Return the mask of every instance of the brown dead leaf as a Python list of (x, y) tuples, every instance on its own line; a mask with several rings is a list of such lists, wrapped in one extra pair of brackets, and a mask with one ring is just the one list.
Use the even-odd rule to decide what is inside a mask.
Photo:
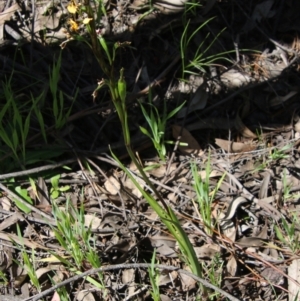
[(94, 230), (99, 228), (101, 224), (101, 222), (102, 220), (96, 216), (91, 214), (86, 214), (85, 216), (84, 214), (85, 220), (85, 225), (86, 227), (90, 227), (91, 225), (91, 229)]
[(77, 296), (76, 294), (76, 299), (79, 301), (95, 301), (95, 298), (92, 293), (85, 290), (78, 292)]
[(197, 88), (188, 106), (182, 108), (178, 114), (177, 115), (178, 118), (183, 118), (188, 114), (191, 112), (195, 112), (193, 111), (204, 109), (207, 103), (208, 97), (209, 95), (206, 88), (207, 88), (207, 85), (205, 81)]
[(45, 206), (50, 206), (50, 204), (49, 200), (50, 200), (47, 186), (45, 180), (41, 177), (39, 177), (38, 180), (38, 182), (36, 186), (37, 190), (37, 197), (40, 203), (39, 205)]
[(262, 174), (264, 177), (261, 185), (260, 186), (259, 195), (258, 193), (258, 198), (261, 199), (266, 198), (268, 195), (268, 191), (271, 178), (271, 171), (265, 170)]
[[(188, 291), (195, 288), (197, 281), (192, 278), (191, 277), (186, 275), (179, 272), (181, 281), (182, 283), (182, 287), (183, 291)], [(189, 267), (185, 267), (186, 270), (191, 271)]]
[(155, 162), (149, 162), (144, 166), (147, 167), (147, 172), (157, 178), (163, 178), (165, 176), (166, 170), (166, 164), (158, 164)]
[(27, 277), (28, 277), (28, 273), (24, 270), (23, 270), (20, 275), (19, 273), (19, 268), (17, 272), (18, 273), (16, 277), (15, 275), (14, 282), (14, 286), (15, 288), (19, 288), (24, 284), (28, 285), (28, 282), (25, 282)]
[(235, 276), (236, 274), (237, 268), (237, 264), (236, 260), (234, 256), (231, 256), (227, 263), (226, 267), (227, 271), (231, 276)]
[(10, 19), (20, 8), (18, 4), (16, 3), (15, 3), (4, 11), (0, 13), (0, 25), (3, 25), (6, 21), (10, 21)]
[(5, 197), (0, 198), (0, 202), (3, 209), (3, 210), (10, 211), (11, 205), (11, 201), (8, 199), (10, 198), (8, 198), (4, 196)]
[(258, 136), (252, 132), (243, 122), (239, 114), (237, 114), (235, 120), (235, 127), (243, 137), (247, 138), (251, 138), (254, 139)]
[(177, 271), (172, 271), (171, 273), (167, 272), (169, 273), (161, 273), (160, 278), (159, 276), (159, 281), (158, 285), (161, 286), (165, 285), (171, 282), (178, 277), (178, 275)]
[(21, 238), (18, 236), (14, 234), (8, 234), (4, 232), (0, 231), (0, 239), (2, 239), (10, 242), (12, 240), (21, 245), (23, 245), (23, 244), (31, 249), (34, 249), (39, 248), (44, 250), (48, 250), (49, 249), (40, 244), (25, 238)]
[(175, 247), (176, 243), (174, 239), (170, 239), (170, 237), (166, 236), (158, 235), (154, 235), (156, 236), (149, 237), (152, 247), (156, 248), (157, 252), (158, 253), (167, 257), (177, 257), (177, 253), (175, 251)]
[[(209, 178), (218, 177), (222, 176), (224, 174), (220, 171), (216, 170), (212, 170), (209, 176)], [(198, 172), (198, 174), (201, 178), (203, 181), (206, 177), (206, 170), (202, 170)]]
[(195, 247), (194, 249), (197, 256), (197, 258), (208, 258), (212, 259), (215, 255), (217, 253), (221, 250), (219, 245), (213, 244), (207, 244), (200, 247)]
[(178, 195), (176, 193), (172, 192), (173, 193), (169, 193), (167, 197), (167, 199), (170, 201), (168, 202), (176, 203), (178, 199)]
[(290, 277), (288, 280), (289, 300), (290, 301), (291, 301), (295, 300), (295, 296), (299, 293), (299, 286), (293, 282), (290, 278), (294, 279), (300, 282), (300, 259), (294, 259), (288, 268), (288, 274)]
[(132, 282), (133, 280), (134, 282), (135, 273), (135, 269), (125, 269), (124, 271), (123, 269), (122, 276), (122, 283), (124, 284), (128, 284)]
[(45, 268), (40, 268), (35, 271), (37, 277), (39, 280), (41, 276), (50, 272), (53, 271), (53, 267), (49, 268), (51, 267), (43, 267)]
[(129, 296), (133, 296), (136, 290), (136, 286), (134, 285), (135, 273), (135, 269), (125, 269), (122, 274), (122, 283), (128, 287), (127, 295)]
[(234, 153), (239, 153), (248, 152), (253, 150), (256, 149), (256, 146), (252, 144), (247, 144), (240, 142), (235, 142), (227, 140), (217, 138), (216, 140), (215, 138), (215, 144), (219, 146), (222, 149), (227, 152)]
[[(193, 155), (199, 157), (201, 157), (204, 153), (196, 139), (193, 137), (189, 131), (177, 125), (173, 125), (172, 128), (173, 138), (176, 139), (180, 136), (180, 132), (181, 136), (180, 142), (189, 144), (186, 146), (181, 146), (179, 143), (178, 149), (184, 154), (189, 155)], [(182, 133), (181, 133), (181, 129), (182, 129)]]
[(60, 301), (60, 297), (58, 293), (56, 292), (58, 291), (55, 291), (52, 297), (51, 301)]
[[(138, 198), (140, 198), (142, 197), (142, 193), (132, 181), (130, 178), (127, 178), (123, 183), (124, 187), (125, 187), (131, 191), (133, 195), (134, 195)], [(136, 180), (140, 185), (143, 189), (144, 187), (144, 181), (142, 179), (138, 178), (136, 178)]]
[(128, 167), (130, 170), (130, 171), (134, 172), (138, 172), (138, 171), (137, 167), (133, 161), (131, 161)]
[[(147, 172), (151, 175), (159, 179), (164, 177), (166, 173), (167, 167), (167, 165), (165, 164), (158, 164), (154, 162), (150, 162), (145, 165), (147, 168)], [(170, 174), (177, 169), (177, 163), (172, 163), (169, 170)]]
[(266, 222), (265, 224), (258, 235), (256, 236), (263, 239), (267, 239), (268, 237), (268, 232), (269, 228)]
[(103, 217), (100, 226), (101, 229), (109, 227), (110, 228), (114, 228), (116, 229), (120, 227), (119, 224), (122, 224), (124, 220), (122, 216), (120, 215), (115, 214), (110, 212), (107, 212)]
[(265, 240), (261, 238), (257, 237), (245, 237), (245, 236), (240, 239), (236, 241), (236, 243), (244, 247), (259, 247), (264, 245), (265, 244)]
[(227, 228), (223, 231), (225, 236), (230, 239), (230, 240), (234, 242), (236, 239), (236, 232), (237, 232), (235, 227), (229, 227)]
[(120, 184), (118, 180), (115, 177), (111, 176), (105, 181), (104, 185), (105, 189), (111, 194), (113, 195), (117, 195), (120, 189)]
[(18, 212), (15, 212), (15, 213), (8, 217), (9, 218), (4, 219), (4, 221), (0, 223), (0, 231), (1, 231), (13, 225), (19, 220), (23, 220), (23, 216)]
[(294, 130), (298, 133), (300, 133), (300, 118), (294, 125)]
[[(274, 285), (282, 285), (284, 282), (284, 268), (278, 268), (282, 271), (279, 271), (273, 268), (269, 267), (266, 267), (260, 274), (261, 276), (265, 278), (265, 280), (261, 280), (261, 282), (260, 282), (262, 286)], [(292, 299), (295, 300), (295, 298)], [(292, 278), (295, 279), (297, 278)], [(297, 280), (299, 280), (298, 278)], [(299, 290), (299, 287), (298, 288)]]
[(65, 273), (63, 272), (64, 268), (61, 264), (55, 265), (57, 264), (52, 264), (50, 265), (53, 271), (54, 269), (55, 271), (55, 276), (54, 274), (53, 279), (54, 283), (58, 283), (63, 281), (64, 280), (67, 273)]

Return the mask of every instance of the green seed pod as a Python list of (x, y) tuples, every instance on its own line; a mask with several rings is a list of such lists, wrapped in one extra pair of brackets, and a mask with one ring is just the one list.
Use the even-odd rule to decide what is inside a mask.
[(124, 102), (125, 104), (126, 94), (126, 89), (127, 89), (126, 85), (126, 81), (124, 79), (123, 72), (124, 74), (124, 69), (123, 67), (120, 71), (120, 77), (118, 81), (118, 93), (123, 104)]

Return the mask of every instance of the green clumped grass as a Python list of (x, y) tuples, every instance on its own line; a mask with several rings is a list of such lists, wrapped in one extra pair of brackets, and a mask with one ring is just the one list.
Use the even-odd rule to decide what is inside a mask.
[[(17, 168), (24, 170), (30, 165), (57, 157), (63, 153), (61, 146), (57, 145), (51, 146), (47, 145), (49, 132), (61, 129), (65, 126), (71, 113), (74, 102), (77, 96), (77, 91), (71, 101), (66, 101), (66, 97), (63, 92), (59, 89), (59, 75), (61, 67), (61, 53), (57, 60), (50, 69), (49, 74), (49, 95), (51, 95), (51, 102), (52, 106), (48, 112), (45, 108), (46, 94), (44, 91), (37, 95), (30, 94), (25, 102), (18, 95), (22, 95), (23, 90), (16, 92), (13, 87), (14, 71), (6, 81), (2, 82), (2, 88), (3, 94), (0, 96), (4, 103), (0, 109), (0, 148), (1, 172), (9, 172)], [(41, 136), (44, 145), (38, 148), (32, 149), (29, 144), (36, 139), (40, 139)], [(52, 123), (48, 127), (46, 123)], [(23, 88), (25, 93), (26, 88)]]

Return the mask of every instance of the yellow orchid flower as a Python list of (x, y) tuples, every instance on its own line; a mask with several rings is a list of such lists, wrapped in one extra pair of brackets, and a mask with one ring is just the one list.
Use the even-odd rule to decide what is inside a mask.
[(76, 13), (78, 9), (78, 5), (75, 0), (73, 0), (68, 4), (67, 9), (69, 12), (69, 13), (74, 14)]
[(86, 18), (81, 22), (86, 25), (87, 24), (92, 20), (94, 19), (91, 18)]
[(74, 20), (70, 19), (68, 22), (70, 25), (70, 30), (73, 31), (78, 31), (79, 27), (78, 25)]

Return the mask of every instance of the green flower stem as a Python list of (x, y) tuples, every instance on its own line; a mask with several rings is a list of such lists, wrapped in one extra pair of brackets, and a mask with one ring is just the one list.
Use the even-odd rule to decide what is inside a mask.
[[(155, 197), (145, 191), (117, 157), (112, 153), (113, 157), (139, 190), (152, 208), (158, 215), (169, 231), (174, 237), (178, 243), (182, 254), (182, 258), (194, 274), (201, 277), (202, 273), (202, 269), (197, 257), (194, 249), (187, 235), (181, 226), (175, 214), (162, 197), (150, 181), (143, 169), (143, 168), (136, 158), (131, 146), (131, 139), (128, 121), (128, 117), (126, 104), (127, 92), (126, 82), (124, 79), (124, 69), (120, 69), (120, 76), (117, 82), (115, 79), (113, 66), (115, 53), (111, 54), (104, 38), (97, 35), (93, 19), (88, 25), (89, 33), (91, 37), (93, 50), (99, 62), (100, 66), (106, 75), (106, 79), (101, 80), (98, 84), (97, 90), (101, 89), (104, 85), (108, 86), (113, 103), (121, 123), (124, 141), (128, 154), (133, 162), (136, 166), (140, 174), (146, 183), (154, 193)], [(93, 18), (89, 0), (84, 0), (84, 4), (89, 18)], [(201, 285), (202, 292), (205, 292), (205, 288)]]
[[(161, 206), (154, 197), (144, 190), (132, 175), (127, 170), (125, 167), (117, 157), (112, 155), (133, 182), (136, 187), (138, 188), (149, 204), (158, 215), (179, 244), (183, 259), (194, 274), (200, 277), (202, 274), (202, 270), (192, 245), (187, 235), (181, 226), (175, 214), (167, 204), (151, 182), (144, 171), (142, 167), (136, 158), (131, 146), (131, 139), (128, 124), (128, 117), (126, 105), (126, 82), (123, 76), (124, 70), (120, 69), (120, 77), (117, 86), (117, 94), (114, 86), (112, 84), (109, 86), (117, 113), (121, 122), (124, 140), (127, 151), (131, 159), (136, 166), (141, 176), (154, 193), (157, 199), (161, 202), (162, 206)], [(205, 288), (201, 285), (202, 291), (205, 292)]]
[(94, 18), (94, 14), (92, 8), (90, 4), (90, 0), (84, 0), (83, 3), (85, 7), (86, 12), (89, 18), (91, 19), (87, 27), (88, 29), (89, 34), (91, 38), (92, 45), (92, 49), (97, 60), (103, 72), (110, 78), (111, 72), (104, 60), (104, 56), (101, 48), (101, 44), (99, 43), (97, 34), (96, 30), (96, 26)]

